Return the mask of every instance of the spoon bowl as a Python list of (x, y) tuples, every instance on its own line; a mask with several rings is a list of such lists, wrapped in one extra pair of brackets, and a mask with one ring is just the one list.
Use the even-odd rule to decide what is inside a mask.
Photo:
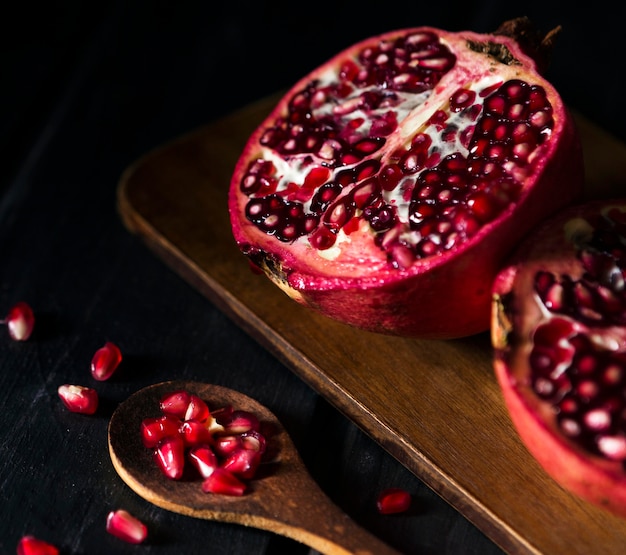
[[(272, 412), (253, 399), (239, 392), (217, 385), (186, 381), (173, 381), (152, 385), (138, 391), (118, 406), (111, 418), (108, 430), (109, 453), (115, 470), (126, 484), (141, 497), (164, 509), (192, 517), (239, 524), (269, 531), (295, 540), (326, 554), (390, 555), (398, 553), (352, 520), (328, 498), (309, 474), (286, 430)], [(252, 412), (258, 417), (267, 440), (266, 463), (262, 465), (243, 497), (206, 493), (201, 490), (201, 481), (188, 479), (172, 480), (165, 477), (152, 459), (151, 451), (143, 445), (140, 430), (142, 419), (158, 414), (160, 400), (165, 394), (177, 390), (186, 390), (199, 396), (213, 408), (231, 405), (235, 408)]]

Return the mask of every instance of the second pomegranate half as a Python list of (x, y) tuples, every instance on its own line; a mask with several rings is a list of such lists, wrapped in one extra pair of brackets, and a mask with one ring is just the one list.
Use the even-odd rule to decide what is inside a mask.
[[(428, 27), (401, 30), (366, 39), (340, 53), (296, 83), (249, 139), (233, 173), (229, 196), (229, 209), (234, 237), (242, 252), (293, 299), (343, 323), (378, 333), (427, 338), (453, 338), (488, 330), (492, 282), (505, 256), (529, 230), (554, 211), (578, 198), (582, 194), (583, 162), (576, 128), (559, 94), (543, 76), (533, 55), (550, 42), (549, 38), (532, 51), (526, 19), (507, 23), (497, 33), (450, 32)], [(524, 36), (523, 43), (510, 35)]]

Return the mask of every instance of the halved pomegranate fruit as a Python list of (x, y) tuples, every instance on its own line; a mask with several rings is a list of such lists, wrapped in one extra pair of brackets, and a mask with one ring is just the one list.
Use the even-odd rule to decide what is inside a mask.
[[(229, 205), (233, 234), (240, 249), (293, 299), (339, 321), (371, 331), (404, 336), (442, 338), (464, 336), (489, 329), (490, 287), (506, 253), (538, 222), (581, 195), (583, 178), (582, 156), (575, 126), (555, 88), (539, 74), (541, 66), (529, 54), (533, 35), (526, 18), (504, 24), (497, 33), (450, 32), (428, 27), (405, 29), (369, 38), (343, 51), (296, 83), (249, 139), (235, 169), (230, 186)], [(538, 53), (551, 44), (551, 32), (532, 51)], [(525, 37), (520, 43), (509, 35)]]
[(513, 261), (495, 279), (492, 321), (492, 340), (495, 351), (495, 371), (513, 422), (527, 448), (554, 479), (569, 491), (626, 518), (626, 200), (596, 201), (566, 209), (546, 222), (520, 245)]

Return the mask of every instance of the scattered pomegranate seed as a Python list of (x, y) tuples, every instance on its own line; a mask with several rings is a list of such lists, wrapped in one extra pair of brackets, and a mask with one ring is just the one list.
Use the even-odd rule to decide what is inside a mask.
[(107, 380), (111, 377), (118, 367), (122, 360), (122, 355), (119, 348), (113, 343), (109, 341), (95, 352), (91, 362), (91, 373), (94, 379), (101, 381)]
[(30, 535), (28, 535), (21, 538), (17, 546), (17, 555), (58, 555), (59, 553), (58, 548), (51, 544)]
[(399, 488), (389, 488), (381, 491), (377, 499), (377, 509), (380, 514), (391, 514), (404, 512), (408, 510), (411, 504), (411, 495), (406, 491)]
[(141, 521), (124, 510), (111, 511), (107, 516), (106, 529), (108, 533), (126, 542), (136, 544), (142, 543), (147, 537), (147, 528)]
[(9, 311), (5, 319), (0, 321), (1, 324), (6, 324), (11, 338), (16, 341), (26, 341), (31, 336), (35, 322), (34, 314), (31, 308), (27, 303), (20, 301), (13, 306)]
[(202, 482), (202, 490), (207, 493), (214, 493), (235, 496), (242, 496), (245, 492), (246, 488), (246, 484), (229, 471), (219, 467), (214, 469), (208, 477)]
[(72, 412), (91, 415), (96, 412), (98, 405), (98, 395), (95, 389), (79, 385), (64, 384), (58, 387), (58, 395), (68, 409)]

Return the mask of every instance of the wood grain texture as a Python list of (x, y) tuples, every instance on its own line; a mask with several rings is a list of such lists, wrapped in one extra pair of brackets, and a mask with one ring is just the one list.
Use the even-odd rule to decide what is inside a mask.
[[(354, 522), (327, 497), (309, 475), (292, 441), (282, 425), (271, 411), (246, 395), (217, 385), (183, 381), (172, 381), (149, 386), (133, 394), (117, 408), (110, 420), (108, 434), (109, 451), (114, 467), (120, 476), (136, 493), (159, 507), (192, 517), (234, 523), (266, 530), (289, 537), (328, 555), (393, 555), (398, 553)], [(140, 424), (145, 417), (159, 416), (159, 400), (166, 394), (177, 390), (185, 390), (199, 395), (213, 410), (230, 405), (236, 409), (250, 411), (258, 417), (267, 441), (267, 452), (255, 479), (249, 482), (248, 491), (241, 497), (203, 493), (200, 480), (189, 479), (185, 476), (180, 480), (167, 480), (151, 459), (151, 451), (143, 446), (140, 433)]]
[[(253, 273), (231, 238), (227, 209), (227, 192), (232, 169), (250, 132), (270, 110), (276, 99), (272, 97), (247, 107), (229, 117), (199, 129), (145, 156), (125, 172), (118, 187), (118, 209), (127, 228), (140, 236), (153, 251), (302, 378), (505, 550), (511, 553), (580, 554), (599, 553), (621, 555), (626, 544), (626, 522), (571, 496), (550, 479), (524, 448), (511, 425), (492, 371), (490, 342), (487, 334), (449, 341), (421, 340), (382, 336), (358, 330), (330, 320), (294, 303), (264, 277)], [(626, 180), (626, 147), (578, 115), (585, 156), (588, 198), (622, 196)]]

